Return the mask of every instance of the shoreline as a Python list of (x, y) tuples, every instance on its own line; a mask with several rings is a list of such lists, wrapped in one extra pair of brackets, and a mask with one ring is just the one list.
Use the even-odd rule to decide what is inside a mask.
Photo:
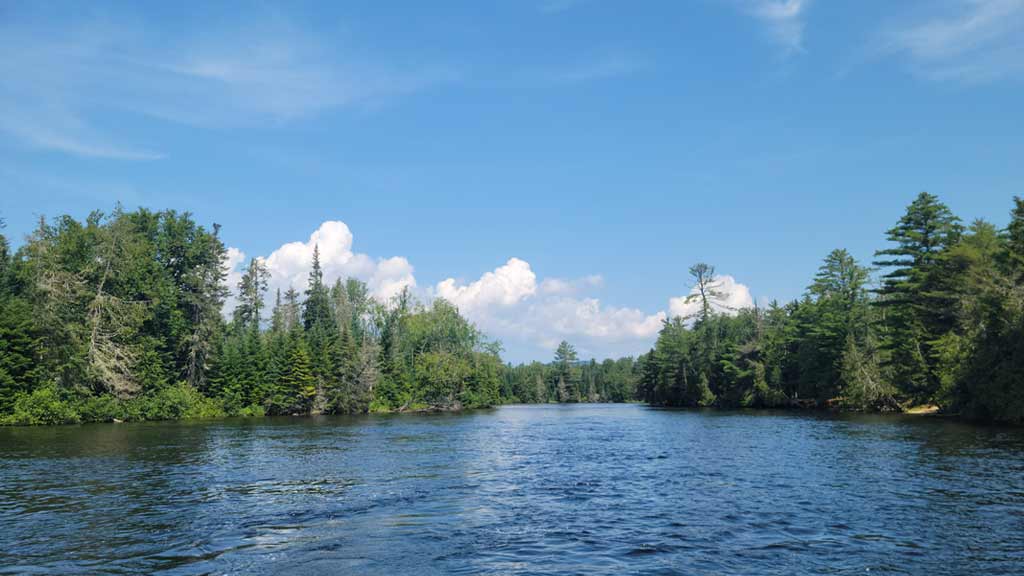
[(98, 420), (78, 422), (38, 424), (1, 424), (0, 428), (33, 428), (113, 424), (125, 424), (214, 421), (225, 420), (238, 420), (255, 421), (266, 418), (279, 419), (296, 419), (341, 416), (341, 417), (457, 414), (497, 409), (506, 406), (593, 406), (636, 405), (656, 410), (673, 411), (701, 411), (721, 413), (802, 413), (840, 416), (845, 415), (906, 416), (920, 418), (951, 420), (972, 426), (1022, 428), (1014, 424), (973, 420), (958, 413), (944, 413), (936, 404), (923, 404), (904, 407), (900, 410), (870, 411), (838, 409), (817, 404), (813, 406), (797, 404), (775, 407), (742, 408), (662, 406), (641, 402), (620, 402), (526, 403), (517, 402), (482, 406), (441, 407), (437, 406), (349, 413), (327, 414), (323, 413), (271, 415), (221, 415), (186, 417), (170, 419), (134, 420)]

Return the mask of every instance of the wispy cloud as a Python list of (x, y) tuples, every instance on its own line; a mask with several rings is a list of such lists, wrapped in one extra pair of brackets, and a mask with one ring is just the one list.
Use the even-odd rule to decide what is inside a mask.
[(233, 31), (193, 30), (189, 36), (167, 36), (138, 23), (101, 21), (67, 24), (8, 22), (0, 25), (0, 53), (19, 56), (0, 60), (0, 130), (26, 145), (86, 157), (138, 160), (159, 159), (158, 143), (144, 146), (121, 143), (130, 138), (118, 128), (125, 113), (134, 114), (131, 120), (152, 118), (195, 126), (212, 127), (277, 124), (295, 121), (335, 109), (353, 106), (373, 106), (455, 79), (459, 72), (451, 66), (413, 61), (402, 63), (376, 61), (366, 57), (346, 56), (357, 52), (324, 40), (304, 29), (274, 20), (273, 24), (239, 27)]
[(547, 75), (550, 80), (557, 83), (576, 84), (625, 76), (644, 70), (650, 66), (650, 62), (644, 59), (632, 55), (620, 53), (614, 53), (579, 61), (569, 66), (559, 69), (550, 71)]
[(918, 15), (899, 24), (889, 23), (879, 36), (878, 47), (881, 51), (905, 56), (917, 73), (935, 80), (956, 80), (968, 82), (984, 82), (1024, 73), (1024, 0), (957, 0), (940, 4), (943, 14)]
[[(149, 151), (143, 148), (110, 144), (105, 137), (100, 135), (76, 116), (63, 109), (54, 110), (50, 105), (28, 104), (15, 114), (0, 114), (0, 131), (8, 132), (31, 147), (56, 151), (84, 157), (124, 160), (157, 160), (163, 158), (165, 154)], [(11, 102), (0, 101), (1, 106), (10, 106)]]
[(798, 52), (804, 50), (803, 41), (805, 22), (805, 17), (812, 0), (740, 0), (739, 6), (743, 11), (763, 24), (768, 35), (787, 52)]

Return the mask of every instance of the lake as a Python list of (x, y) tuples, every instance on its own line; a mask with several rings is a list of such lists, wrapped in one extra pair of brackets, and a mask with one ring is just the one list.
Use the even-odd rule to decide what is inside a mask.
[(264, 419), (0, 429), (0, 573), (477, 574), (1024, 574), (1024, 431), (973, 426), (932, 418), (658, 410), (636, 405), (509, 406), (475, 413)]

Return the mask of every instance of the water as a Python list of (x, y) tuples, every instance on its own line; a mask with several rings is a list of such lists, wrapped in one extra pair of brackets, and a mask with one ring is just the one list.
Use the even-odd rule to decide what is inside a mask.
[(673, 412), (628, 405), (516, 406), (459, 415), (298, 418), (0, 429), (0, 573), (476, 574), (1024, 574), (1024, 431), (973, 427), (939, 420), (891, 417), (829, 417), (800, 414)]

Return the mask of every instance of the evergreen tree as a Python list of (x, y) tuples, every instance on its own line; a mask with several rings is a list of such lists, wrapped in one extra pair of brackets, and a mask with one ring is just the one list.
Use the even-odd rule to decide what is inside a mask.
[(220, 313), (228, 290), (223, 283), (225, 278), (224, 263), (226, 256), (226, 250), (219, 238), (220, 225), (214, 224), (213, 234), (200, 233), (193, 245), (195, 264), (184, 276), (184, 300), (191, 328), (184, 345), (185, 364), (183, 372), (187, 383), (200, 390), (205, 388), (206, 380), (207, 361), (212, 343), (220, 334), (222, 321)]
[(888, 231), (888, 238), (895, 246), (876, 252), (878, 259), (874, 264), (886, 268), (877, 302), (882, 314), (882, 349), (887, 355), (885, 365), (894, 383), (921, 401), (931, 400), (941, 387), (935, 370), (936, 358), (934, 348), (939, 339), (954, 326), (955, 318), (950, 312), (953, 307), (954, 299), (941, 285), (941, 276), (937, 274), (937, 264), (942, 253), (959, 242), (962, 231), (958, 218), (933, 195), (922, 192), (911, 204), (896, 226)]
[(554, 361), (554, 377), (557, 383), (558, 402), (577, 402), (580, 398), (578, 387), (580, 378), (579, 370), (576, 364), (578, 360), (577, 353), (574, 347), (566, 341), (563, 340), (556, 349)]
[(281, 377), (279, 398), (282, 403), (280, 407), (284, 413), (291, 413), (306, 414), (312, 410), (317, 393), (315, 376), (313, 375), (310, 357), (305, 342), (296, 335), (289, 344), (288, 358)]
[(329, 291), (324, 284), (318, 245), (314, 249), (311, 270), (309, 276), (308, 285), (305, 293), (306, 297), (302, 311), (303, 328), (308, 332), (325, 329), (333, 323), (332, 305)]
[[(810, 351), (816, 359), (813, 396), (823, 400), (831, 398), (839, 394), (843, 387), (844, 360), (851, 342), (860, 350), (868, 337), (867, 330), (870, 313), (867, 285), (870, 271), (860, 266), (846, 250), (836, 249), (827, 256), (808, 291), (813, 303), (813, 315), (808, 332), (809, 342), (805, 349)], [(846, 362), (852, 361), (852, 355)]]
[(282, 309), (282, 323), (281, 327), (282, 331), (291, 333), (296, 327), (301, 328), (300, 318), (301, 314), (301, 306), (299, 302), (299, 294), (293, 287), (289, 287), (284, 296), (284, 303)]
[(31, 392), (38, 385), (41, 374), (40, 361), (42, 357), (41, 348), (42, 339), (38, 335), (33, 322), (31, 306), (21, 298), (0, 296), (0, 416), (10, 411), (18, 394)]
[(261, 310), (270, 277), (270, 273), (262, 259), (252, 258), (246, 270), (243, 274), (237, 286), (238, 290), (238, 303), (234, 311), (235, 322), (242, 326), (258, 330), (261, 320)]
[(357, 384), (359, 364), (359, 351), (350, 331), (347, 326), (343, 326), (339, 335), (332, 343), (330, 349), (330, 365), (331, 369), (325, 390), (327, 410), (334, 413), (348, 413), (361, 411), (362, 396), (357, 389)]
[(285, 312), (282, 303), (280, 288), (276, 288), (275, 303), (272, 312), (270, 329), (271, 333), (278, 334), (287, 332), (285, 324)]

